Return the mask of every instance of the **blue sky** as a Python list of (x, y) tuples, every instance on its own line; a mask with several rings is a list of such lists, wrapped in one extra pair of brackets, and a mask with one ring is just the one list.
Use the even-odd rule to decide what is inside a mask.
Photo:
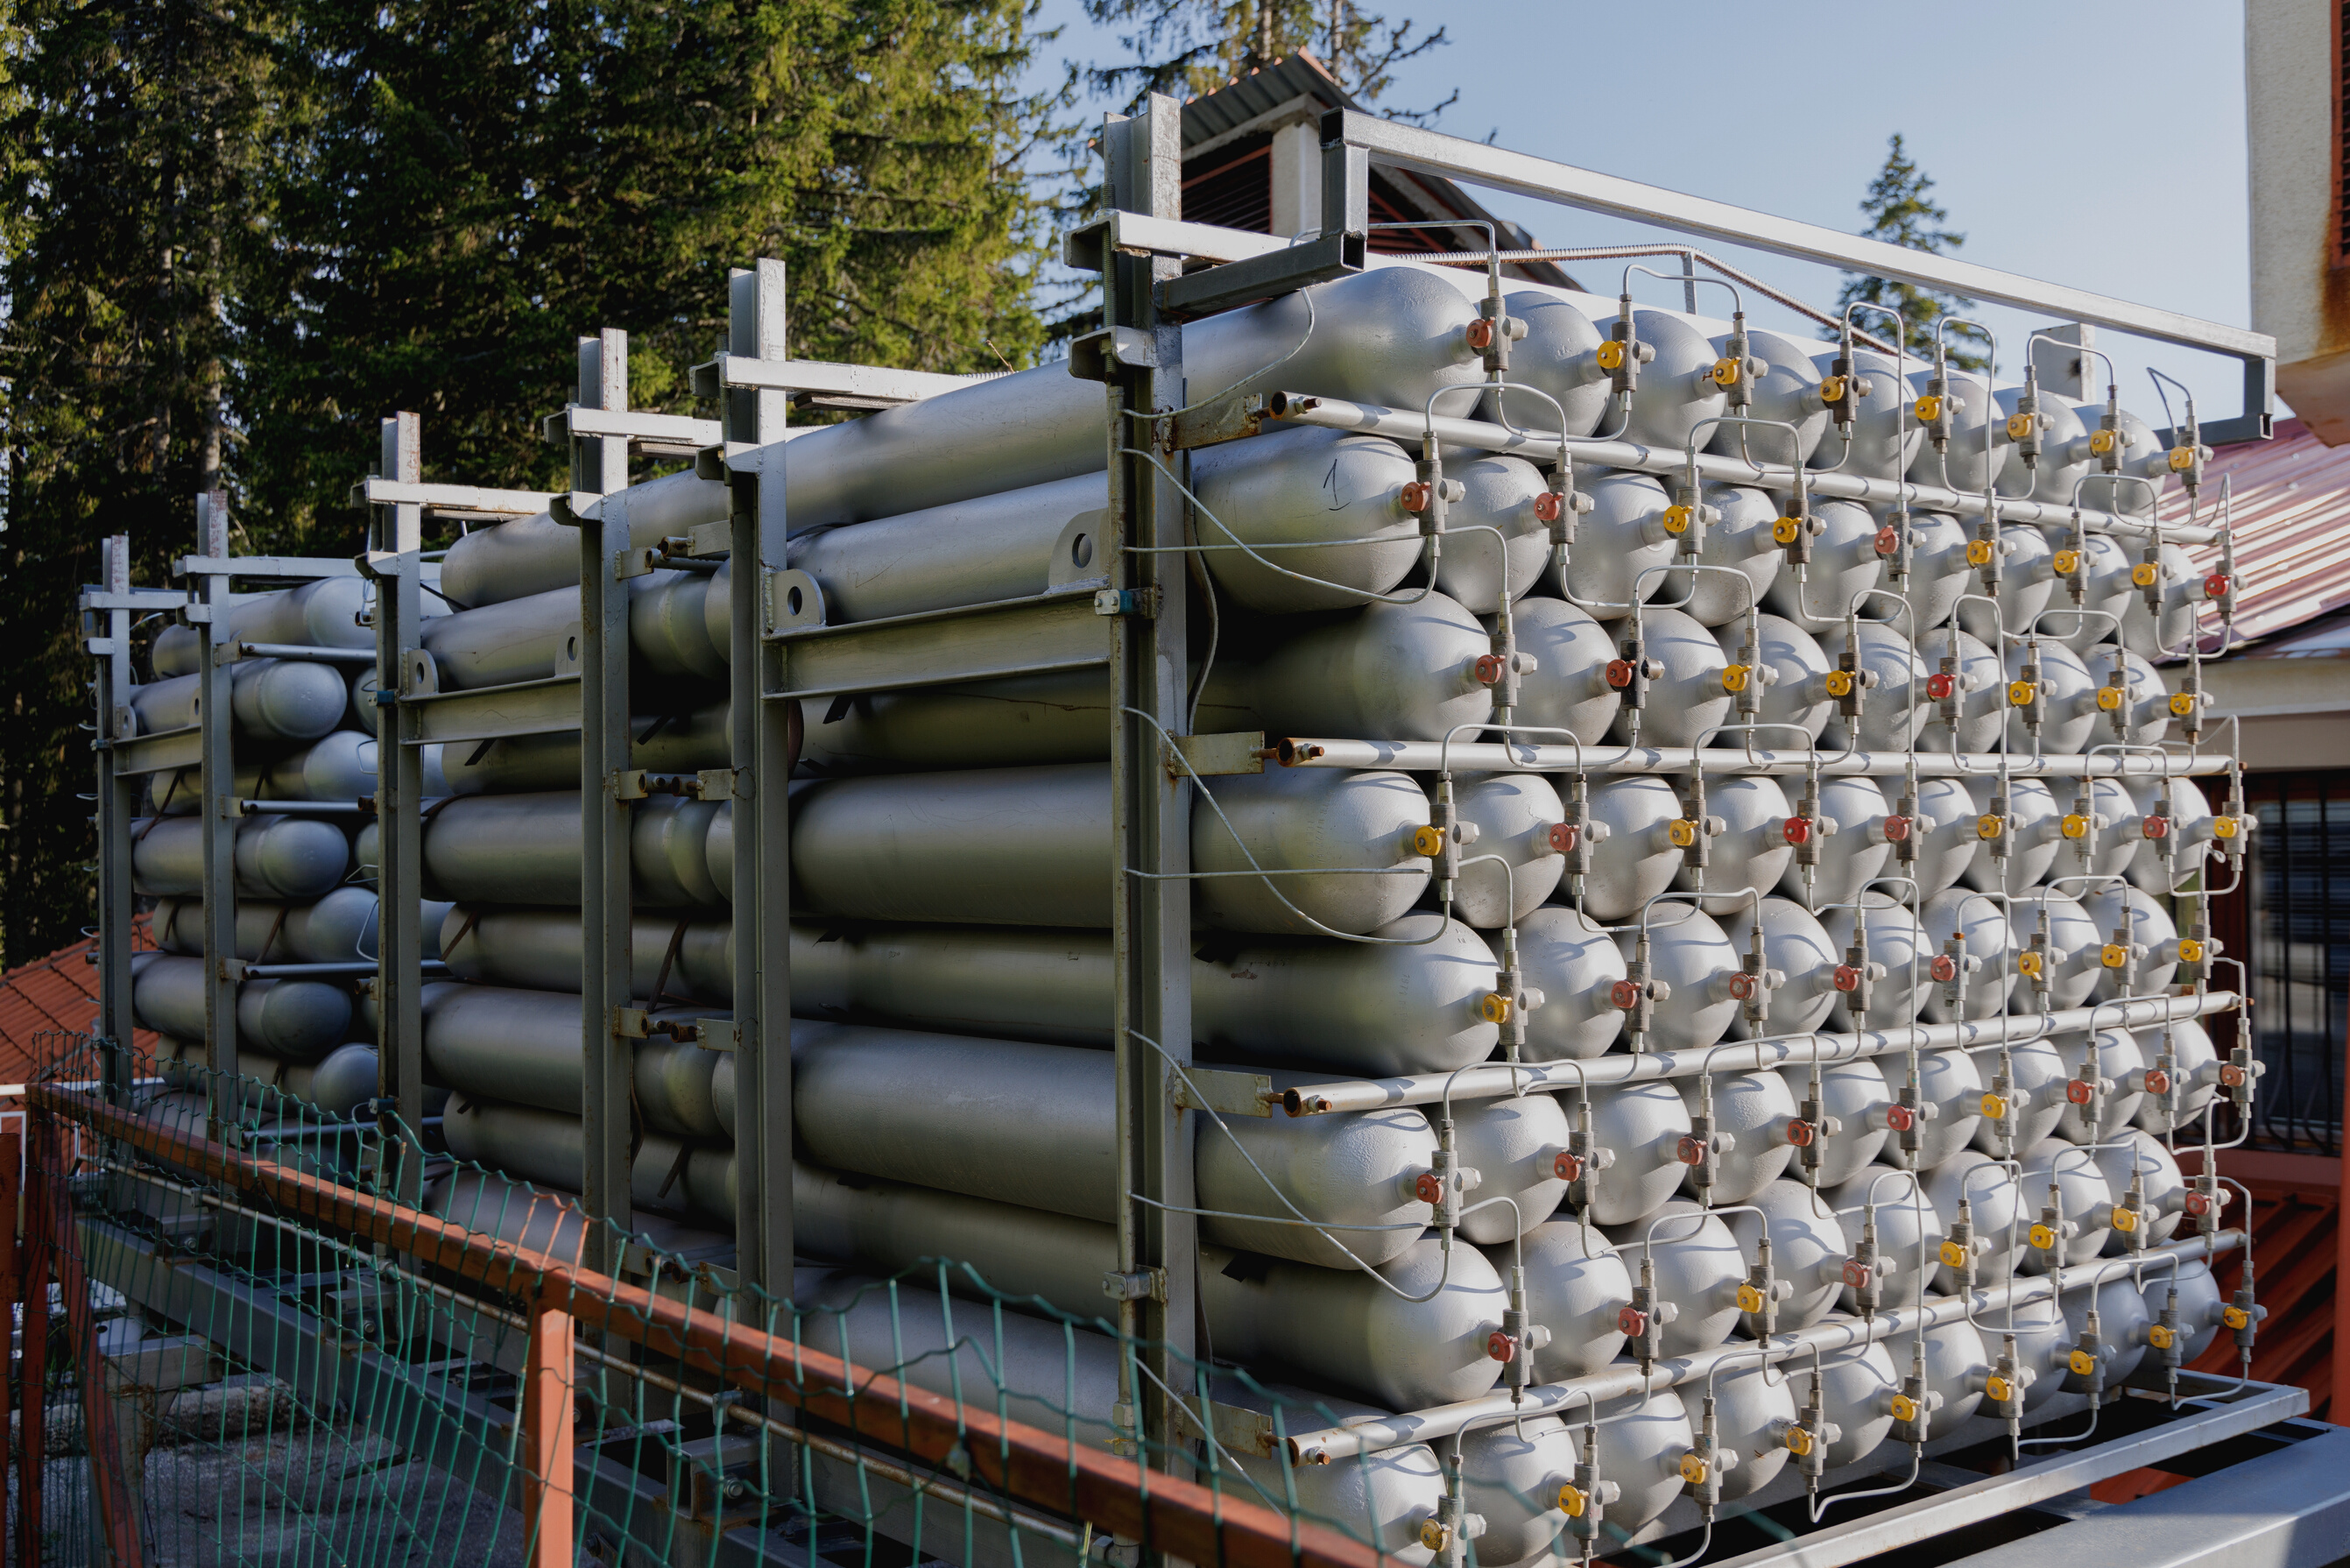
[[(1606, 5), (1577, 0), (1391, 0), (1387, 15), (1444, 25), (1452, 42), (1404, 67), (1388, 101), (1416, 109), (1463, 89), (1437, 128), (1618, 175), (1848, 231), (1859, 225), (1856, 204), (1896, 130), (1929, 174), (1970, 261), (2233, 324), (2249, 323), (2242, 7), (2228, 1), (1981, 0), (1962, 7), (1708, 0)], [(2240, 373), (2231, 362), (2101, 333), (2122, 369), (2124, 400), (2162, 423), (2143, 366), (2152, 362), (2193, 386), (2207, 419), (2238, 412)], [(1607, 244), (1652, 237), (1654, 231), (1534, 202), (1480, 193), (1548, 244)], [(1038, 67), (1056, 75), (1059, 58), (1114, 58), (1117, 38), (1087, 23), (1078, 0), (1045, 0), (1041, 23), (1065, 28)], [(1832, 303), (1837, 275), (1809, 265), (1744, 252), (1749, 271), (1814, 303)], [(2007, 343), (2043, 321), (1996, 308), (1986, 313)], [(1765, 305), (1750, 312), (1758, 325), (1812, 332)], [(1612, 294), (1613, 280), (1586, 266), (1584, 282)], [(1654, 285), (1656, 303), (1670, 303), (1671, 286)]]

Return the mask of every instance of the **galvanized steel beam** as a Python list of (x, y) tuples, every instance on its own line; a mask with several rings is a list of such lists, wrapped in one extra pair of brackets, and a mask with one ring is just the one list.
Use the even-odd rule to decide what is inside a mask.
[[(372, 546), (363, 560), (375, 583), (374, 623), (377, 661), (379, 950), (376, 980), (379, 1124), (384, 1133), (374, 1147), (395, 1157), (412, 1148), (423, 1117), (421, 867), (422, 784), (419, 712), (421, 601), (422, 507), (414, 501), (396, 501), (376, 507)], [(381, 421), (379, 476), (411, 485), (421, 480), (421, 425), (416, 413), (398, 413)], [(421, 1200), (421, 1158), (407, 1158), (399, 1169), (380, 1171), (378, 1178), (404, 1203)]]

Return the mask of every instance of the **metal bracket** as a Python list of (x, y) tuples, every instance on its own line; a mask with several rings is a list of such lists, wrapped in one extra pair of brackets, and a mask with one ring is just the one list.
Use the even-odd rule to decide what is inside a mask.
[(1107, 382), (1117, 368), (1152, 368), (1157, 364), (1157, 348), (1150, 336), (1138, 327), (1113, 325), (1079, 337), (1071, 341), (1068, 368), (1073, 378)]
[(643, 769), (625, 769), (616, 771), (608, 776), (608, 787), (614, 799), (624, 801), (647, 799), (650, 794), (648, 771)]
[(715, 1052), (734, 1053), (742, 1049), (743, 1042), (743, 1027), (739, 1022), (729, 1018), (709, 1017), (697, 1022), (695, 1043), (702, 1049)]
[(1161, 282), (1155, 286), (1156, 304), (1164, 315), (1178, 319), (1196, 317), (1362, 272), (1367, 265), (1367, 235), (1359, 231), (1325, 234), (1257, 257), (1229, 263)]
[(1170, 776), (1177, 777), (1263, 774), (1268, 752), (1262, 731), (1174, 736), (1165, 764)]
[(1167, 1299), (1167, 1276), (1165, 1269), (1150, 1268), (1129, 1272), (1109, 1272), (1103, 1275), (1103, 1292), (1110, 1300), (1119, 1303), (1149, 1300), (1164, 1303)]
[[(1266, 1458), (1274, 1457), (1276, 1436), (1272, 1415), (1209, 1400), (1207, 1419), (1201, 1424), (1211, 1432), (1218, 1445), (1228, 1452)], [(1184, 1407), (1194, 1421), (1200, 1420), (1197, 1401), (1185, 1400)]]
[(732, 799), (747, 800), (754, 798), (754, 771), (749, 768), (712, 768), (701, 770), (696, 775), (699, 798), (705, 801)]
[(1170, 1068), (1168, 1080), (1169, 1101), (1175, 1110), (1207, 1110), (1227, 1115), (1269, 1117), (1281, 1098), (1268, 1076), (1191, 1065), (1179, 1073)]
[(1139, 590), (1108, 588), (1097, 591), (1093, 597), (1093, 607), (1097, 616), (1110, 618), (1137, 616), (1154, 619), (1159, 609), (1159, 590), (1154, 587)]
[(731, 550), (731, 520), (721, 520), (696, 525), (689, 531), (689, 556), (694, 558), (706, 558), (728, 556)]
[(820, 583), (807, 572), (796, 568), (769, 569), (765, 576), (768, 630), (772, 632), (806, 629), (827, 625), (825, 599)]
[(661, 552), (655, 546), (629, 547), (614, 556), (613, 576), (617, 582), (650, 575)]
[(621, 1006), (613, 1008), (611, 1033), (616, 1037), (637, 1039), (650, 1038), (651, 1033), (650, 1014), (646, 1009)]
[(1170, 452), (1192, 450), (1259, 435), (1267, 418), (1277, 417), (1266, 394), (1254, 392), (1229, 398), (1156, 421), (1155, 434), (1160, 449)]

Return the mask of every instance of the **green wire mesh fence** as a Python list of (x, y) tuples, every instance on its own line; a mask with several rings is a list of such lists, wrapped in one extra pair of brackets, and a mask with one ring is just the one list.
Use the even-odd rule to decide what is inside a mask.
[[(1441, 1492), (1441, 1467), (1425, 1448), (1291, 1469), (1282, 1435), (1336, 1425), (1357, 1412), (1119, 1336), (1113, 1326), (995, 1292), (966, 1263), (931, 1259), (892, 1278), (804, 1265), (787, 1302), (736, 1286), (723, 1241), (677, 1231), (596, 1231), (573, 1201), (449, 1158), (431, 1126), (386, 1137), (372, 1122), (340, 1123), (253, 1078), (221, 1079), (192, 1064), (125, 1060), (100, 1041), (55, 1037), (25, 1106), (23, 1231), (5, 1270), (19, 1319), (9, 1498), (11, 1558), (28, 1563), (779, 1563), (880, 1568), (945, 1563), (1021, 1568), (1136, 1564), (1145, 1558), (1321, 1568), (1429, 1561), (1429, 1509), (1397, 1508), (1399, 1494)], [(1160, 1401), (1180, 1412), (1174, 1443), (1141, 1441), (1133, 1410)], [(0, 1180), (16, 1180), (17, 1159), (0, 1135)]]

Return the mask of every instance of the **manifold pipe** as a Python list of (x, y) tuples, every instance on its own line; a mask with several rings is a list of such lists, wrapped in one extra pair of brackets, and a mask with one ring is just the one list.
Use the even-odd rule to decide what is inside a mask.
[(2157, 1260), (2171, 1258), (2182, 1262), (2218, 1255), (2245, 1245), (2244, 1232), (2229, 1230), (2148, 1249), (2139, 1255), (2104, 1258), (1960, 1296), (1934, 1296), (1917, 1308), (1880, 1308), (1869, 1320), (1839, 1314), (1809, 1328), (1774, 1335), (1767, 1347), (1754, 1341), (1739, 1341), (1688, 1356), (1659, 1361), (1646, 1381), (1635, 1362), (1620, 1361), (1590, 1376), (1527, 1388), (1516, 1404), (1508, 1391), (1384, 1419), (1373, 1418), (1288, 1438), (1291, 1463), (1318, 1465), (1399, 1445), (1430, 1443), (1469, 1429), (1526, 1417), (1570, 1412), (1652, 1389), (1700, 1382), (1716, 1368), (1758, 1356), (1779, 1365), (1810, 1357), (1814, 1348), (1829, 1353), (1915, 1334), (2015, 1304), (2028, 1303), (2130, 1276)]
[(1774, 1041), (1725, 1043), (1699, 1051), (1615, 1054), (1586, 1061), (1485, 1064), (1453, 1074), (1309, 1084), (1284, 1092), (1292, 1116), (1438, 1104), (1449, 1094), (1456, 1104), (1530, 1092), (1573, 1092), (1582, 1087), (1689, 1077), (1709, 1071), (1728, 1072), (1836, 1063), (1897, 1053), (1996, 1045), (2004, 1040), (2019, 1045), (2038, 1038), (2108, 1028), (2134, 1030), (2227, 1012), (2239, 1003), (2235, 992), (2215, 992), (2200, 995), (2137, 998), (2040, 1013), (2006, 1014), (1959, 1023), (1917, 1024), (1851, 1033), (1806, 1033)]
[[(1436, 773), (1446, 764), (1460, 772), (1572, 771), (1621, 774), (1684, 774), (1700, 761), (1709, 775), (1803, 776), (1815, 767), (1821, 777), (1895, 775), (1914, 761), (1909, 752), (1776, 750), (1730, 745), (1700, 748), (1611, 745), (1582, 747), (1513, 742), (1439, 743), (1290, 736), (1278, 742), (1284, 767)], [(2231, 759), (2221, 753), (2051, 755), (1918, 752), (1913, 754), (1918, 777), (1974, 778), (1997, 773), (2003, 760), (2012, 778), (2147, 777), (2218, 774), (2229, 770)]]
[[(1443, 446), (1520, 455), (1540, 463), (1556, 460), (1558, 437), (1532, 428), (1515, 431), (1481, 420), (1427, 415), (1409, 410), (1286, 392), (1275, 395), (1274, 416), (1293, 422), (1415, 441), (1430, 435)], [(1578, 463), (1663, 475), (1684, 475), (1693, 469), (1703, 481), (1790, 491), (1798, 483), (1793, 469), (1705, 452), (1692, 457), (1683, 449), (1651, 447), (1627, 440), (1573, 439), (1568, 446)], [(1877, 479), (1830, 470), (1806, 470), (1802, 481), (1812, 496), (1891, 506), (1906, 500), (1910, 510), (1975, 517), (1983, 514), (1984, 496), (1899, 479)], [(2093, 530), (2134, 539), (2147, 538), (2156, 531), (2147, 521), (2113, 513), (2003, 497), (1998, 503), (2002, 521), (2070, 528), (2077, 515)], [(2211, 544), (2219, 536), (2214, 527), (2164, 524), (2161, 537), (2177, 544)]]

